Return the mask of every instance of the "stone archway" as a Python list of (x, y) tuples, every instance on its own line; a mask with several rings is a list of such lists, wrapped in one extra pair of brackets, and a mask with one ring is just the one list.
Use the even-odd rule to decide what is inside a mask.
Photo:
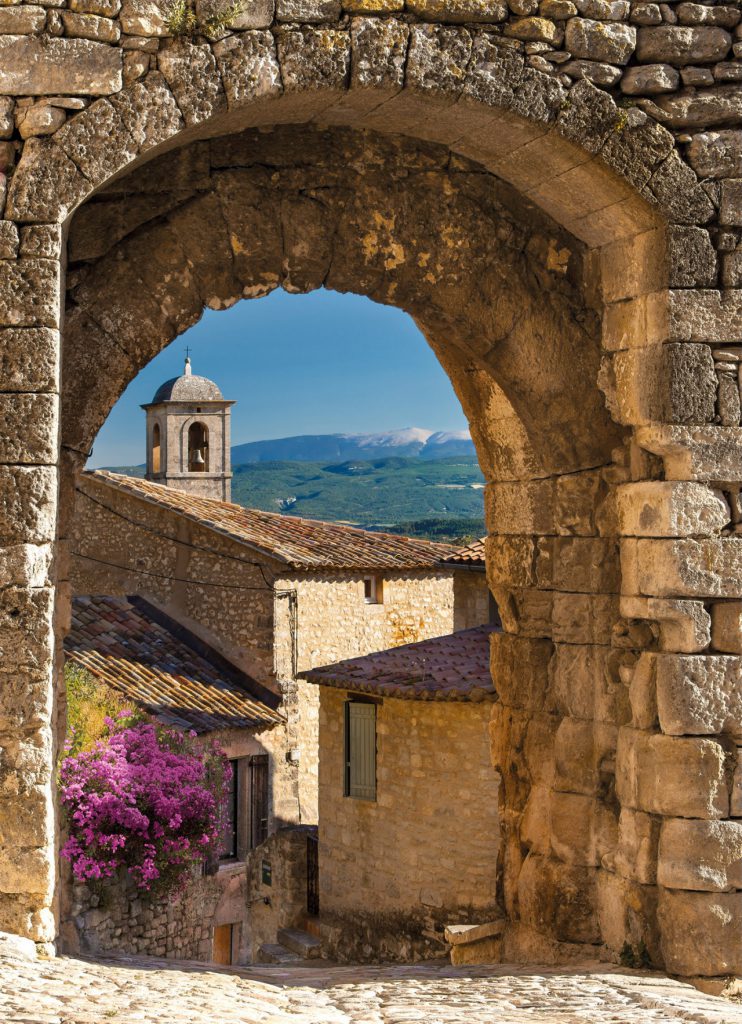
[[(218, 306), (281, 283), (303, 290), (324, 283), (397, 303), (415, 315), (463, 398), (488, 482), (489, 574), (505, 612), (506, 630), (493, 647), (493, 668), (503, 700), (493, 723), (493, 759), (503, 773), (505, 849), (502, 891), (511, 926), (508, 954), (553, 959), (584, 945), (641, 949), (676, 973), (713, 975), (742, 968), (737, 935), (742, 903), (724, 860), (740, 826), (730, 820), (739, 715), (733, 690), (737, 659), (712, 653), (710, 623), (731, 614), (718, 600), (740, 596), (732, 581), (739, 541), (722, 535), (735, 517), (716, 486), (735, 493), (741, 467), (716, 418), (718, 385), (712, 346), (735, 339), (739, 306), (693, 287), (709, 283), (707, 226), (716, 216), (714, 201), (676, 151), (673, 136), (641, 112), (620, 110), (608, 94), (582, 81), (571, 88), (527, 63), (521, 50), (489, 31), (358, 17), (350, 27), (303, 25), (232, 34), (213, 45), (176, 41), (161, 48), (155, 69), (70, 119), (52, 138), (29, 141), (11, 185), (6, 215), (21, 225), (21, 256), (9, 279), (8, 320), (32, 331), (38, 357), (23, 374), (25, 388), (37, 372), (39, 398), (26, 403), (39, 427), (18, 449), (18, 462), (47, 466), (56, 463), (56, 403), (53, 396), (62, 222), (69, 220), (71, 308), (64, 329), (61, 509), (69, 508), (65, 487), (105, 413), (137, 368), (210, 305)], [(17, 471), (18, 500), (13, 522), (30, 517), (15, 564), (22, 639), (44, 636), (23, 661), (38, 710), (23, 721), (41, 751), (34, 799), (43, 824), (32, 834), (9, 826), (6, 848), (39, 851), (37, 879), (11, 890), (4, 921), (41, 939), (49, 935), (49, 819), (50, 591), (45, 584), (54, 505), (52, 472)], [(392, 190), (382, 177), (353, 218), (352, 194), (332, 212), (310, 190), (352, 192), (348, 172), (367, 176), (392, 169), (406, 184)], [(321, 126), (328, 148), (346, 139), (313, 183), (317, 160), (291, 165)], [(89, 211), (117, 201), (105, 250), (84, 233)], [(434, 182), (430, 193), (408, 203), (411, 176)], [(423, 224), (446, 227), (421, 250), (418, 235)], [(265, 210), (274, 175), (282, 179), (280, 204)], [(64, 543), (57, 542), (55, 572), (64, 591)], [(188, 241), (205, 222), (211, 225), (197, 254)], [(14, 724), (30, 704), (25, 692), (11, 707)], [(483, 237), (482, 225), (497, 225), (504, 234)], [(158, 165), (167, 176), (167, 191), (156, 187)], [(268, 168), (254, 160), (277, 146)], [(16, 341), (20, 364), (31, 336)], [(294, 151), (281, 157), (281, 131)], [(171, 206), (162, 194), (181, 191)]]

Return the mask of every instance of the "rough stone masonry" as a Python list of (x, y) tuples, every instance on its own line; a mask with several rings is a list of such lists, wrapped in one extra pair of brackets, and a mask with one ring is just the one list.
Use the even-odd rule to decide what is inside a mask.
[(507, 917), (506, 956), (550, 959), (591, 950), (649, 958), (672, 973), (706, 980), (742, 972), (742, 787), (740, 679), (742, 600), (740, 366), (742, 359), (742, 16), (738, 4), (577, 0), (248, 0), (238, 13), (209, 0), (176, 9), (158, 0), (48, 0), (0, 7), (0, 125), (4, 215), (0, 225), (0, 927), (48, 943), (56, 936), (54, 770), (63, 701), (58, 650), (68, 614), (67, 545), (74, 479), (109, 408), (143, 364), (202, 313), (281, 286), (300, 292), (323, 286), (358, 292), (412, 312), (448, 372), (467, 412), (487, 482), (488, 570), (506, 628), (493, 642), (492, 663), (501, 699), (491, 722), (493, 763), (501, 772), (502, 849), (497, 897)]

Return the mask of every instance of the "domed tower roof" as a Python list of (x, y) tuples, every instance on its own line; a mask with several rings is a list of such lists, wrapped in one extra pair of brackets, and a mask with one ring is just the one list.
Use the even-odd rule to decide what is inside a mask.
[(224, 401), (221, 390), (216, 383), (205, 377), (192, 374), (190, 358), (186, 358), (184, 373), (163, 383), (157, 390), (152, 400), (153, 405), (169, 401), (177, 402)]

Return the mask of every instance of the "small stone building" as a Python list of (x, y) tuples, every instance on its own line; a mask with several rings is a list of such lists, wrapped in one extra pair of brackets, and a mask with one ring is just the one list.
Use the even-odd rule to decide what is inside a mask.
[(500, 915), (495, 905), (499, 841), (498, 778), (491, 765), (488, 729), (495, 692), (489, 672), (489, 640), (493, 626), (486, 625), (313, 669), (304, 674), (308, 682), (318, 686), (320, 694), (319, 763), (319, 886), (320, 928), (324, 955), (349, 960), (410, 960), (441, 956), (445, 951), (444, 929), (449, 924), (482, 923)]
[(229, 803), (229, 817), (218, 861), (193, 882), (184, 897), (174, 903), (148, 901), (126, 878), (112, 879), (99, 891), (77, 883), (67, 887), (64, 911), (64, 933), (67, 947), (87, 951), (111, 950), (230, 963), (248, 960), (253, 945), (247, 899), (247, 859), (280, 825), (296, 821), (296, 768), (285, 758), (287, 720), (279, 709), (280, 698), (247, 676), (183, 626), (140, 597), (83, 596), (74, 599), (72, 627), (65, 640), (65, 657), (161, 722), (177, 729), (192, 730), (217, 741), (230, 759), (233, 771)]
[[(300, 677), (314, 667), (449, 633), (464, 614), (472, 626), (487, 620), (487, 598), (468, 602), (464, 613), (456, 613), (457, 566), (444, 563), (454, 550), (448, 545), (249, 509), (144, 479), (97, 471), (83, 474), (79, 480), (72, 539), (71, 578), (76, 595), (113, 594), (185, 637), (189, 645), (197, 644), (270, 694), (283, 721), (259, 737), (268, 757), (273, 806), (269, 834), (317, 825), (319, 691)], [(261, 943), (275, 941), (277, 929), (291, 924), (295, 899), (280, 909), (276, 901), (285, 881), (295, 890), (294, 869), (278, 863), (284, 855), (295, 866), (301, 845), (309, 853), (306, 836), (271, 840), (272, 887), (264, 887), (262, 859), (247, 858), (251, 927), (243, 921), (241, 946), (233, 954), (252, 959)], [(162, 943), (151, 944), (123, 926), (115, 947), (158, 953)], [(228, 751), (238, 757), (254, 755), (250, 729), (230, 733)], [(197, 956), (210, 960), (217, 952), (212, 936), (210, 949), (202, 941)], [(167, 952), (180, 957), (194, 949), (174, 940)], [(484, 573), (471, 574), (484, 594), (488, 594)], [(103, 945), (112, 942), (110, 933), (97, 929)], [(273, 914), (260, 901), (269, 896)], [(214, 886), (213, 881), (204, 881), (199, 892)]]

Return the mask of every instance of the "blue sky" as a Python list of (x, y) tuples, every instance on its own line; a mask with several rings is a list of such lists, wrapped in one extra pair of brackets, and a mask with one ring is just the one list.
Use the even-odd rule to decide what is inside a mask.
[(264, 298), (242, 301), (228, 311), (206, 311), (203, 319), (150, 362), (125, 391), (98, 435), (88, 467), (137, 464), (144, 461), (144, 413), (138, 406), (150, 400), (161, 382), (182, 373), (185, 346), (190, 345), (193, 371), (216, 380), (227, 398), (238, 400), (232, 411), (232, 444), (298, 434), (375, 432), (412, 426), (438, 430), (460, 430), (468, 427), (463, 412), (445, 373), (410, 316), (394, 308), (379, 305), (363, 297), (318, 291), (305, 295), (291, 295), (279, 289)]

